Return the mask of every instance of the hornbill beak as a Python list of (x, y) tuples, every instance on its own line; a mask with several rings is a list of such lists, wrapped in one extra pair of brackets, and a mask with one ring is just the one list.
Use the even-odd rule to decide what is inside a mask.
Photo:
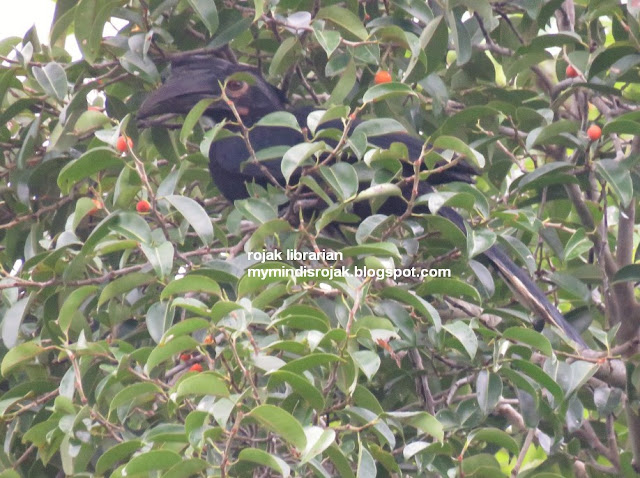
[(189, 72), (182, 70), (178, 70), (170, 75), (164, 84), (150, 94), (142, 104), (137, 114), (137, 119), (145, 119), (150, 117), (168, 113), (181, 114), (187, 114), (198, 101), (208, 98), (215, 98), (220, 96), (220, 89), (218, 85), (218, 76), (215, 71), (205, 70), (197, 70)]
[(236, 64), (208, 55), (193, 55), (172, 61), (170, 74), (162, 85), (147, 97), (137, 113), (137, 119), (142, 120), (164, 114), (187, 114), (201, 100), (210, 98), (215, 100), (203, 114), (217, 121), (227, 118), (233, 121), (236, 119), (230, 107), (222, 98), (222, 86), (226, 85), (226, 97), (234, 103), (235, 108), (245, 124), (250, 125), (266, 114), (284, 108), (279, 90), (264, 81), (257, 81), (260, 76), (258, 69), (248, 65)]

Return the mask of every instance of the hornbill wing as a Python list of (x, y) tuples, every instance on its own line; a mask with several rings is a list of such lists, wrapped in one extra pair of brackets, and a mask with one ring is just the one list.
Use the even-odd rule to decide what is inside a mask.
[[(285, 110), (283, 98), (274, 87), (262, 79), (258, 71), (249, 66), (233, 64), (218, 58), (196, 56), (172, 63), (172, 72), (165, 84), (150, 95), (139, 109), (138, 120), (165, 113), (186, 113), (202, 98), (215, 98), (220, 100), (222, 84), (226, 85), (225, 95), (232, 101), (245, 126), (252, 126), (268, 113)], [(250, 156), (245, 139), (235, 134), (213, 142), (210, 151), (210, 170), (214, 181), (224, 196), (230, 200), (249, 197), (244, 183), (253, 181), (264, 185), (273, 179), (282, 184), (284, 180), (280, 167), (281, 157), (261, 162), (261, 166), (247, 160)], [(508, 285), (516, 292), (516, 297), (541, 318), (561, 329), (582, 348), (589, 348), (579, 334), (549, 301), (532, 279), (496, 245), (482, 253), (495, 267)], [(304, 141), (303, 135), (293, 129), (278, 127), (267, 127), (258, 125), (250, 129), (249, 138), (253, 151), (258, 151), (275, 146), (293, 146)], [(440, 173), (431, 175), (420, 183), (419, 193), (423, 194), (433, 190), (432, 185), (458, 181), (470, 182), (476, 171), (466, 163), (460, 162), (455, 166)], [(407, 145), (409, 159), (416, 160), (422, 151), (422, 142), (408, 135), (395, 133), (372, 137), (368, 140), (377, 147), (388, 148), (394, 141)], [(214, 101), (205, 113), (217, 121), (224, 119), (235, 120), (235, 114), (224, 101)], [(437, 213), (450, 220), (466, 233), (466, 227), (463, 218), (451, 208), (441, 207)], [(396, 198), (389, 198), (387, 209), (383, 206), (380, 211), (387, 214), (402, 214), (405, 210), (400, 210), (404, 203)], [(301, 127), (305, 127), (307, 110), (293, 111)], [(239, 71), (251, 77), (251, 81), (236, 81), (233, 75)], [(403, 172), (406, 177), (413, 174), (412, 165), (405, 164)], [(341, 123), (329, 123), (321, 128), (341, 127)]]
[[(210, 149), (210, 170), (216, 184), (226, 198), (232, 200), (246, 197), (244, 183), (253, 181), (264, 186), (274, 179), (284, 186), (284, 177), (281, 170), (281, 155), (287, 148), (305, 142), (301, 133), (292, 128), (259, 126), (253, 127), (249, 132), (249, 140), (256, 155), (276, 149), (280, 154), (277, 158), (261, 161), (259, 165), (251, 161), (251, 154), (243, 137), (237, 135), (229, 136), (213, 142)], [(387, 150), (393, 143), (403, 143), (407, 148), (409, 159), (419, 158), (423, 145), (422, 141), (407, 134), (397, 133), (390, 133), (369, 138), (370, 144)], [(454, 167), (429, 176), (427, 183), (435, 185), (457, 181), (470, 183), (477, 171), (466, 163), (462, 162)], [(343, 125), (337, 120), (318, 125), (318, 130), (334, 128), (342, 129)], [(299, 121), (306, 121), (307, 107), (294, 112)], [(403, 163), (405, 177), (413, 174), (412, 165)], [(401, 215), (404, 211), (398, 208), (394, 210), (387, 208), (387, 213)], [(332, 147), (338, 143), (334, 140), (324, 139)], [(306, 123), (300, 122), (300, 128), (306, 127)], [(354, 129), (360, 122), (356, 121), (353, 125)], [(402, 209), (402, 203), (397, 205)], [(410, 192), (409, 186), (406, 191)]]

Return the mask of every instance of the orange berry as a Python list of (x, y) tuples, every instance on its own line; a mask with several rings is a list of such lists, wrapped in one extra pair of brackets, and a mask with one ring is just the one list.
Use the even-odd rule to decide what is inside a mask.
[(211, 335), (207, 335), (204, 339), (203, 343), (209, 345), (207, 344), (212, 344), (214, 341), (213, 337)]
[(602, 131), (601, 129), (598, 125), (594, 124), (587, 129), (587, 134), (590, 140), (592, 141), (596, 141), (601, 138)]
[(194, 364), (189, 368), (189, 371), (200, 372), (204, 371), (203, 370), (203, 367), (198, 363)]
[(91, 105), (86, 109), (89, 111), (93, 111), (100, 112), (103, 110), (100, 107)]
[(149, 202), (145, 200), (141, 200), (136, 204), (136, 208), (137, 212), (142, 213), (147, 213), (151, 210), (151, 206)]
[(391, 74), (387, 71), (383, 70), (376, 72), (374, 79), (374, 83), (376, 84), (380, 84), (392, 82), (392, 78)]
[(574, 78), (578, 76), (579, 74), (575, 67), (571, 65), (567, 65), (565, 73), (567, 78)]
[(189, 353), (184, 353), (180, 355), (180, 360), (184, 362), (186, 362), (191, 359), (191, 354)]
[(117, 140), (116, 144), (116, 148), (119, 152), (123, 153), (133, 148), (133, 142), (130, 138), (123, 135), (121, 135)]
[(99, 210), (103, 208), (103, 206), (102, 202), (97, 199), (93, 198), (92, 201), (95, 207), (90, 210), (89, 210), (88, 214), (92, 216), (93, 215), (95, 215)]

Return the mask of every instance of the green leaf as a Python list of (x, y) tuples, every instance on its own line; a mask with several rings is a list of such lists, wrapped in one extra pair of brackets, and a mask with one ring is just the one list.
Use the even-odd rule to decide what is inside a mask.
[(171, 281), (164, 289), (159, 297), (162, 300), (172, 296), (190, 293), (202, 293), (217, 296), (221, 296), (222, 294), (220, 287), (217, 282), (203, 275), (195, 274), (190, 274), (182, 278)]
[(264, 404), (255, 408), (245, 416), (254, 419), (269, 430), (279, 435), (292, 444), (299, 450), (304, 450), (307, 444), (306, 436), (303, 429), (298, 421), (289, 413), (283, 409), (273, 405)]
[(372, 456), (370, 452), (360, 442), (359, 451), (357, 465), (357, 478), (365, 478), (377, 476), (377, 469), (375, 461)]
[(162, 476), (162, 478), (188, 478), (193, 476), (200, 472), (204, 471), (209, 465), (207, 461), (199, 458), (194, 458), (184, 459), (174, 465), (166, 472)]
[(553, 357), (553, 349), (550, 342), (545, 336), (538, 332), (529, 328), (523, 327), (510, 327), (503, 332), (503, 336), (505, 339), (517, 341), (527, 344), (537, 349), (545, 355), (549, 357)]
[(550, 279), (561, 288), (569, 293), (574, 297), (586, 303), (590, 302), (591, 298), (591, 293), (589, 287), (579, 279), (571, 275), (566, 273), (555, 272), (550, 275)]
[(99, 457), (96, 463), (96, 473), (100, 475), (104, 474), (116, 464), (121, 461), (123, 461), (133, 454), (136, 451), (142, 447), (143, 443), (138, 440), (132, 440), (119, 443), (106, 451)]
[(640, 136), (640, 124), (636, 121), (625, 120), (621, 119), (617, 119), (606, 123), (602, 129), (602, 135), (619, 134), (619, 135), (626, 134), (636, 136)]
[(412, 291), (407, 291), (398, 287), (386, 287), (381, 291), (381, 296), (387, 298), (391, 298), (412, 307), (422, 316), (430, 319), (436, 331), (439, 332), (441, 327), (441, 319), (437, 310), (428, 302), (417, 295)]
[(368, 137), (373, 137), (385, 135), (393, 133), (407, 133), (406, 128), (399, 122), (390, 118), (378, 118), (374, 119), (366, 120), (358, 124), (354, 129), (352, 135), (363, 134)]
[(485, 370), (480, 371), (476, 380), (476, 389), (478, 405), (485, 415), (489, 415), (497, 405), (502, 395), (503, 385), (500, 377), (496, 374), (489, 372)]
[(283, 478), (286, 478), (290, 476), (290, 467), (285, 461), (278, 457), (260, 449), (252, 448), (243, 448), (238, 455), (238, 461), (245, 461), (268, 467), (281, 474)]
[(163, 280), (171, 274), (173, 268), (174, 248), (171, 242), (167, 241), (157, 246), (152, 246), (142, 243), (140, 244), (140, 248), (147, 258), (153, 267), (156, 274), (160, 280)]
[(398, 196), (402, 196), (402, 191), (396, 184), (384, 183), (385, 184), (380, 184), (369, 187), (359, 192), (355, 200), (357, 202), (371, 199)]
[(352, 92), (357, 80), (355, 61), (350, 60), (331, 93), (328, 103), (330, 105), (334, 105), (338, 106), (343, 104), (348, 95)]
[(550, 163), (537, 167), (533, 171), (526, 174), (517, 182), (517, 187), (522, 191), (555, 183), (554, 179), (567, 177), (566, 176), (558, 173), (569, 170), (574, 166), (567, 162), (560, 161)]
[(209, 245), (213, 242), (214, 236), (213, 227), (210, 219), (203, 207), (194, 200), (186, 196), (170, 195), (163, 198), (169, 202), (185, 219), (198, 235), (205, 246)]
[(538, 145), (553, 144), (559, 136), (566, 133), (575, 134), (578, 132), (579, 126), (576, 121), (564, 120), (558, 120), (546, 126), (536, 128), (529, 133), (526, 142), (527, 149), (531, 149)]
[(344, 360), (337, 355), (326, 353), (316, 353), (295, 359), (283, 366), (280, 370), (287, 370), (296, 373), (301, 373), (314, 367), (318, 366), (327, 365), (334, 362), (344, 362)]
[(263, 117), (257, 122), (255, 126), (279, 127), (283, 127), (292, 129), (301, 132), (300, 126), (295, 116), (289, 112), (283, 111), (275, 111), (277, 112), (270, 113)]
[(36, 143), (36, 141), (40, 133), (41, 116), (38, 116), (31, 124), (23, 140), (22, 146), (20, 148), (16, 162), (18, 166), (21, 170), (27, 168), (27, 160), (33, 156)]
[(58, 317), (58, 324), (64, 333), (68, 333), (69, 328), (74, 314), (78, 311), (79, 307), (85, 302), (87, 298), (95, 294), (98, 289), (98, 286), (86, 285), (88, 286), (83, 286), (73, 291), (65, 300), (61, 308)]
[(160, 301), (152, 304), (147, 311), (145, 321), (150, 336), (156, 343), (160, 343), (163, 336), (172, 324), (175, 313), (174, 309), (165, 301)]
[(43, 67), (33, 66), (33, 75), (48, 96), (56, 98), (60, 101), (64, 99), (67, 93), (68, 89), (67, 77), (64, 68), (59, 64), (55, 62), (50, 62)]
[(10, 349), (3, 358), (0, 370), (2, 376), (6, 376), (11, 371), (25, 362), (29, 362), (35, 358), (46, 349), (44, 348), (34, 342), (25, 342)]
[(640, 281), (640, 264), (630, 264), (622, 267), (617, 271), (612, 280), (611, 283), (612, 284), (624, 282), (635, 282)]
[(214, 0), (188, 0), (189, 3), (200, 18), (211, 35), (213, 35), (217, 29), (219, 24), (218, 12)]
[(288, 68), (292, 66), (297, 58), (300, 50), (300, 44), (297, 37), (289, 37), (281, 42), (273, 57), (269, 66), (269, 76), (277, 76), (286, 72)]
[(124, 211), (126, 212), (121, 212), (115, 216), (115, 220), (110, 229), (121, 234), (127, 238), (135, 241), (139, 243), (144, 243), (148, 244), (152, 242), (152, 234), (149, 224), (137, 213)]
[(477, 338), (473, 330), (469, 325), (461, 321), (456, 321), (442, 325), (444, 329), (457, 339), (464, 348), (471, 359), (475, 358), (478, 346)]
[(424, 283), (419, 287), (417, 292), (422, 296), (434, 294), (440, 294), (459, 297), (468, 297), (477, 302), (480, 303), (482, 300), (479, 293), (476, 288), (465, 282), (459, 279), (439, 278), (437, 279), (432, 279)]
[(356, 364), (361, 371), (367, 376), (368, 380), (371, 380), (376, 373), (380, 367), (381, 361), (379, 356), (375, 352), (366, 350), (351, 352), (350, 354)]
[(252, 198), (241, 200), (235, 202), (236, 209), (245, 217), (255, 223), (263, 225), (277, 221), (278, 217), (278, 212), (275, 206), (264, 199)]
[(85, 60), (92, 65), (99, 56), (101, 45), (103, 32), (105, 23), (111, 18), (113, 10), (124, 2), (117, 0), (113, 0), (105, 3), (104, 0), (81, 0), (76, 4), (74, 19), (74, 35)]
[(626, 208), (629, 204), (633, 197), (633, 187), (630, 172), (623, 164), (613, 159), (606, 159), (595, 162), (596, 170), (598, 174), (612, 189), (622, 206)]
[(201, 100), (190, 110), (183, 123), (180, 133), (180, 141), (186, 145), (187, 140), (192, 133), (196, 125), (203, 114), (207, 109), (215, 100), (215, 98), (206, 98)]
[(331, 57), (332, 54), (340, 44), (341, 38), (340, 33), (335, 31), (329, 30), (319, 30), (318, 28), (314, 28), (313, 31), (316, 39), (320, 45), (326, 52), (327, 58)]
[(160, 341), (164, 343), (175, 337), (190, 334), (196, 331), (208, 328), (210, 324), (210, 321), (200, 318), (189, 318), (181, 321), (174, 325), (166, 331)]
[(162, 393), (162, 391), (159, 386), (151, 382), (142, 382), (129, 385), (121, 390), (114, 396), (109, 405), (110, 407), (110, 413), (114, 410), (124, 405), (128, 405), (132, 406), (152, 400), (155, 395)]
[(412, 72), (420, 57), (420, 53), (424, 52), (427, 46), (434, 36), (443, 19), (442, 15), (432, 19), (431, 19), (426, 25), (419, 37), (419, 48), (412, 49), (411, 58), (402, 78), (402, 82), (404, 83)]
[(16, 345), (18, 338), (21, 325), (27, 311), (32, 298), (32, 294), (30, 294), (25, 297), (15, 302), (4, 314), (2, 321), (2, 339), (5, 347), (10, 349)]
[(407, 96), (416, 96), (416, 94), (410, 86), (396, 82), (389, 83), (386, 83), (375, 85), (368, 89), (363, 96), (363, 103), (369, 103), (400, 96), (404, 97)]
[(514, 359), (512, 363), (513, 367), (520, 370), (538, 384), (542, 387), (546, 388), (554, 397), (556, 406), (563, 402), (564, 396), (562, 389), (558, 383), (537, 365), (527, 361), (518, 359)]
[(456, 54), (456, 64), (459, 66), (465, 65), (471, 58), (472, 53), (471, 38), (469, 33), (459, 17), (454, 11), (453, 9), (446, 9), (446, 15), (447, 21), (450, 28)]
[(99, 172), (110, 169), (122, 169), (123, 165), (123, 161), (115, 157), (114, 151), (110, 148), (106, 147), (97, 147), (88, 151), (78, 158), (67, 164), (60, 172), (57, 179), (57, 183), (60, 189), (63, 194), (68, 194), (73, 186), (77, 184), (80, 180), (87, 178)]
[(269, 385), (277, 386), (279, 383), (285, 382), (289, 384), (293, 390), (306, 400), (315, 410), (322, 410), (325, 405), (325, 399), (323, 395), (304, 375), (280, 369), (269, 374)]
[(432, 436), (439, 441), (444, 440), (444, 429), (442, 423), (437, 419), (428, 413), (426, 412), (391, 412), (385, 414), (402, 421), (406, 421), (410, 425), (424, 433)]
[(496, 444), (500, 446), (516, 456), (520, 453), (520, 448), (515, 440), (508, 434), (502, 430), (495, 428), (481, 428), (483, 429), (474, 430), (470, 433), (466, 442), (470, 443), (475, 440)]
[(99, 307), (103, 304), (111, 299), (126, 293), (138, 287), (149, 284), (155, 280), (155, 277), (151, 274), (139, 272), (134, 272), (114, 280), (105, 286), (100, 295), (97, 306)]
[(155, 367), (167, 360), (168, 360), (184, 351), (190, 351), (195, 349), (200, 344), (189, 336), (179, 336), (167, 342), (160, 342), (150, 353), (145, 366), (146, 373), (151, 373)]
[(315, 142), (313, 143), (301, 143), (290, 148), (283, 156), (281, 164), (281, 170), (284, 177), (287, 182), (288, 183), (292, 175), (298, 167), (300, 167), (304, 161), (316, 153), (326, 150), (326, 144), (323, 142)]
[(336, 431), (330, 429), (326, 429), (316, 426), (309, 426), (304, 429), (307, 441), (307, 445), (300, 458), (300, 463), (302, 464), (306, 463), (315, 457), (320, 454), (335, 442)]
[(345, 162), (339, 162), (329, 167), (323, 166), (320, 167), (320, 173), (329, 184), (340, 200), (344, 201), (350, 198), (356, 194), (358, 190), (358, 176), (353, 166)]
[(568, 240), (565, 247), (563, 261), (568, 262), (581, 256), (590, 250), (593, 246), (592, 242), (587, 238), (584, 228), (579, 228)]
[(161, 449), (157, 450), (152, 450), (133, 457), (125, 467), (124, 470), (127, 475), (133, 475), (145, 473), (149, 473), (156, 470), (165, 470), (175, 465), (183, 460), (183, 457), (179, 454), (170, 450)]
[(438, 136), (432, 146), (437, 149), (451, 150), (465, 157), (480, 168), (484, 168), (485, 163), (485, 159), (483, 155), (474, 149), (470, 147), (457, 137), (451, 136)]
[(343, 28), (345, 33), (350, 36), (354, 36), (360, 40), (366, 40), (369, 34), (359, 18), (353, 13), (351, 11), (336, 5), (322, 8), (317, 12), (315, 19), (325, 19)]
[(179, 383), (176, 392), (175, 399), (177, 400), (188, 395), (194, 395), (198, 396), (205, 395), (228, 397), (229, 395), (229, 391), (224, 381), (218, 375), (208, 372), (203, 372), (186, 378)]

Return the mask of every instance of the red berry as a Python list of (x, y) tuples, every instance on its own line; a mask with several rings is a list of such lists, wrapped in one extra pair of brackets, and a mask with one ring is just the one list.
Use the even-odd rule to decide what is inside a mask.
[(189, 371), (200, 372), (204, 371), (203, 370), (203, 367), (198, 363), (194, 364), (189, 368)]
[(87, 107), (88, 111), (93, 111), (100, 112), (103, 110), (100, 107), (91, 105)]
[(151, 206), (149, 202), (145, 200), (141, 200), (136, 204), (136, 208), (137, 212), (142, 213), (147, 213), (151, 210)]
[(590, 140), (593, 141), (597, 141), (601, 136), (602, 132), (601, 128), (597, 125), (593, 124), (587, 130), (587, 134)]
[(566, 77), (570, 78), (574, 78), (578, 76), (579, 74), (575, 67), (571, 65), (568, 65), (566, 68)]
[(184, 353), (180, 355), (180, 360), (184, 362), (186, 362), (191, 359), (191, 354), (189, 353)]
[(90, 210), (89, 210), (88, 214), (92, 216), (96, 214), (99, 210), (103, 208), (103, 206), (102, 202), (97, 199), (93, 198), (92, 201), (94, 205), (94, 207)]
[(391, 74), (387, 71), (383, 70), (376, 72), (374, 79), (374, 83), (376, 84), (380, 84), (392, 82), (392, 78)]
[(133, 142), (130, 138), (123, 135), (117, 139), (116, 145), (116, 149), (120, 152), (123, 153), (133, 148)]

